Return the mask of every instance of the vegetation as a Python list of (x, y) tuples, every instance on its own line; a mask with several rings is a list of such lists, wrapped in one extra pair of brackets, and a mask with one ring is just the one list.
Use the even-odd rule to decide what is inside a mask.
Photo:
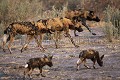
[(65, 9), (63, 5), (63, 10), (61, 10), (55, 9), (55, 5), (54, 7), (53, 5), (51, 10), (46, 10), (46, 11), (44, 10), (45, 8), (43, 3), (42, 0), (41, 1), (39, 0), (11, 0), (13, 1), (9, 0), (1, 0), (0, 3), (0, 28), (3, 28), (0, 30), (1, 34), (0, 32), (1, 35), (3, 33), (3, 29), (7, 27), (10, 23), (18, 21), (35, 21), (42, 18), (52, 18), (57, 16), (61, 16), (64, 14), (61, 14), (65, 12), (64, 11), (66, 8)]
[(120, 10), (114, 7), (108, 6), (105, 11), (105, 16), (106, 14), (105, 19), (106, 23), (105, 28), (106, 36), (109, 41), (112, 42), (113, 37), (114, 38), (118, 39), (120, 35)]
[[(76, 1), (72, 0), (0, 0), (0, 32), (0, 37), (3, 33), (3, 31), (10, 23), (18, 21), (35, 21), (44, 18), (51, 18), (59, 16), (60, 17), (64, 17), (64, 12), (67, 10), (72, 10), (82, 8), (89, 10), (93, 10), (97, 12), (97, 13), (103, 21), (104, 18), (106, 22), (109, 23), (111, 22), (114, 26), (114, 31), (112, 33), (108, 31), (106, 31), (109, 37), (109, 41), (112, 37), (110, 38), (111, 35), (116, 37), (117, 39), (119, 35), (117, 34), (120, 34), (119, 20), (120, 15), (119, 17), (120, 12), (119, 9), (120, 9), (119, 0), (74, 0)], [(106, 26), (106, 27), (109, 31), (110, 29), (111, 28)], [(105, 15), (103, 15), (103, 11), (105, 11)], [(111, 5), (108, 7), (106, 6)], [(108, 17), (111, 16), (111, 18)], [(107, 25), (109, 26), (108, 23)]]

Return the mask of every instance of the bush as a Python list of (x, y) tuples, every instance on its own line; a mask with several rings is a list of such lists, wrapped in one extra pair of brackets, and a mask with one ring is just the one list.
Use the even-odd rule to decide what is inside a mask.
[(104, 19), (106, 23), (105, 31), (107, 39), (111, 42), (113, 38), (115, 39), (119, 39), (120, 37), (120, 10), (114, 7), (108, 6), (104, 12), (105, 12), (105, 19)]

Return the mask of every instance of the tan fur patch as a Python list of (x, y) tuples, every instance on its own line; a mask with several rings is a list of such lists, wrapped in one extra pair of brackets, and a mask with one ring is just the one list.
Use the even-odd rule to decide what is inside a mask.
[(46, 58), (45, 57), (45, 62), (49, 62), (50, 61)]
[(40, 30), (41, 29), (45, 29), (46, 27), (42, 24), (44, 23), (39, 22), (38, 21), (37, 26), (39, 29)]
[(41, 57), (41, 61), (44, 61), (43, 57), (42, 59)]
[(47, 21), (47, 28), (50, 29), (59, 31), (59, 29), (62, 30), (60, 29), (64, 26), (63, 25), (59, 18), (54, 18)]
[(90, 49), (86, 51), (89, 52), (87, 53), (94, 54), (94, 52)]

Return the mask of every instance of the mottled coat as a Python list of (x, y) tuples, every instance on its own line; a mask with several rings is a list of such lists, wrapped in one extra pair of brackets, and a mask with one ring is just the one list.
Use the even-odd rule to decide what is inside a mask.
[[(70, 11), (66, 12), (66, 13), (65, 17), (69, 19), (78, 21), (79, 22), (89, 30), (89, 33), (90, 31), (93, 35), (97, 35), (91, 31), (90, 27), (86, 24), (86, 20), (90, 21), (94, 21), (99, 22), (100, 20), (98, 16), (97, 17), (94, 11), (90, 11), (84, 10), (78, 9), (80, 10)], [(78, 36), (76, 34), (76, 29), (74, 33), (76, 35), (74, 36)]]
[(91, 60), (93, 63), (93, 68), (95, 68), (95, 66), (96, 60), (97, 62), (99, 65), (99, 66), (103, 66), (103, 61), (101, 60), (105, 57), (104, 56), (103, 54), (100, 58), (99, 52), (95, 50), (91, 49), (87, 49), (89, 50), (84, 50), (80, 52), (79, 56), (79, 60), (77, 62), (77, 69), (79, 69), (79, 65), (82, 63), (84, 63), (84, 66), (88, 68), (90, 67), (86, 65), (86, 59), (91, 59)]
[(25, 69), (24, 75), (27, 76), (27, 74), (30, 78), (30, 74), (31, 75), (33, 70), (35, 69), (33, 68), (39, 68), (40, 72), (40, 74), (42, 77), (46, 77), (42, 74), (42, 69), (45, 65), (49, 65), (47, 66), (52, 67), (53, 66), (52, 59), (53, 56), (48, 56), (44, 55), (43, 59), (42, 57), (37, 58), (33, 58), (29, 59), (29, 60), (25, 66), (26, 70)]
[[(58, 48), (58, 42), (59, 36), (61, 32), (65, 32), (67, 35), (69, 39), (70, 39), (74, 46), (77, 46), (74, 42), (69, 33), (69, 29), (76, 29), (75, 26), (75, 25), (70, 19), (64, 18), (51, 18), (53, 19), (42, 20), (44, 21), (40, 20), (38, 21), (41, 22), (46, 26), (46, 30), (45, 34), (47, 32), (51, 34), (53, 33), (54, 34), (54, 38), (52, 39), (54, 39), (56, 48)], [(42, 38), (41, 36), (40, 43), (41, 45), (42, 43)]]
[(4, 47), (5, 47), (6, 44), (9, 40), (8, 48), (11, 54), (11, 43), (13, 42), (16, 35), (19, 34), (24, 35), (22, 34), (32, 35), (36, 35), (36, 30), (38, 30), (37, 26), (36, 28), (35, 25), (33, 23), (29, 22), (13, 22), (15, 23), (11, 23), (4, 31), (3, 40), (3, 50), (5, 51)]

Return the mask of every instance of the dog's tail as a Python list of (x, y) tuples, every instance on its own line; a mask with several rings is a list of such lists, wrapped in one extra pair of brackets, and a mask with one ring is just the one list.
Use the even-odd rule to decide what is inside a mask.
[(23, 67), (27, 68), (28, 66), (28, 64), (27, 64)]
[(9, 40), (10, 40), (10, 36), (11, 28), (12, 25), (10, 25), (4, 30), (3, 41), (3, 52), (4, 50), (5, 52), (4, 47)]
[[(12, 32), (13, 24), (11, 24), (4, 30), (3, 41), (6, 42), (10, 40), (10, 33)], [(9, 34), (9, 38), (8, 36)]]

